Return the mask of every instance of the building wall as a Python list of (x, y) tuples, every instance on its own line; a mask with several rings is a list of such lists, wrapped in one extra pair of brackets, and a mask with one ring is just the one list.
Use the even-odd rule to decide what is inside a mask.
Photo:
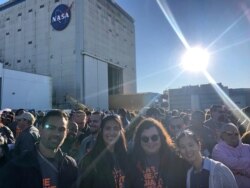
[(151, 106), (154, 106), (156, 100), (159, 98), (160, 94), (158, 93), (151, 93), (149, 92), (147, 93), (130, 94), (126, 95), (112, 95), (109, 97), (109, 101), (111, 109), (115, 109), (124, 108), (131, 111), (142, 111), (147, 108)]
[(107, 62), (123, 69), (123, 90), (125, 94), (130, 93), (136, 93), (136, 77), (135, 54), (135, 43), (134, 22), (132, 18), (120, 8), (117, 4), (113, 4), (110, 0), (84, 0), (83, 18), (82, 22), (84, 26), (84, 32), (83, 51), (87, 53), (96, 57), (104, 62)]
[[(187, 86), (177, 89), (170, 89), (169, 92), (169, 98), (170, 108), (171, 110), (176, 109), (187, 110), (191, 109), (192, 110), (203, 110), (208, 108), (213, 104), (223, 104), (222, 100), (215, 90), (212, 85), (208, 84), (203, 84), (205, 85), (195, 86)], [(223, 91), (226, 95), (230, 95), (229, 94), (228, 88), (219, 83), (218, 85)]]
[[(61, 3), (70, 4), (71, 0), (65, 0), (55, 3), (55, 1), (33, 0), (26, 0), (16, 5), (1, 11), (1, 23), (3, 24), (0, 30), (1, 41), (0, 50), (0, 55), (4, 62), (4, 67), (10, 69), (51, 76), (53, 81), (53, 88), (54, 102), (58, 104), (63, 102), (66, 93), (69, 93), (74, 96), (76, 86), (74, 78), (75, 46), (75, 37), (74, 33), (75, 27), (75, 16), (72, 14), (69, 26), (64, 30), (60, 32), (53, 29), (50, 24), (51, 14), (56, 6), (57, 6)], [(74, 12), (74, 5), (71, 11)]]
[(245, 89), (241, 88), (243, 89), (229, 89), (229, 93), (231, 98), (235, 103), (237, 105), (241, 108), (243, 108), (247, 106), (250, 106), (250, 89), (248, 88), (243, 88)]
[[(4, 64), (4, 68), (51, 76), (53, 81), (53, 102), (57, 105), (62, 105), (67, 103), (66, 96), (70, 96), (83, 103), (87, 102), (95, 106), (108, 104), (108, 97), (102, 93), (103, 89), (100, 85), (100, 81), (93, 79), (91, 85), (88, 84), (94, 76), (89, 74), (83, 75), (88, 72), (89, 63), (98, 59), (98, 67), (103, 69), (92, 71), (93, 74), (104, 71), (102, 75), (108, 77), (107, 65), (112, 64), (121, 68), (123, 72), (124, 93), (136, 93), (135, 43), (134, 24), (133, 19), (116, 4), (109, 0), (59, 0), (58, 2), (54, 0), (16, 0), (14, 6), (10, 6), (6, 9), (6, 4), (0, 8), (0, 59)], [(53, 29), (50, 23), (51, 15), (53, 11), (59, 4), (65, 4), (71, 7), (71, 19), (69, 24), (63, 31), (57, 31)], [(98, 88), (96, 93), (101, 94), (94, 99), (87, 100), (94, 90), (93, 88)], [(107, 78), (103, 77), (105, 90), (108, 90), (106, 83)], [(91, 54), (85, 58), (85, 54)]]

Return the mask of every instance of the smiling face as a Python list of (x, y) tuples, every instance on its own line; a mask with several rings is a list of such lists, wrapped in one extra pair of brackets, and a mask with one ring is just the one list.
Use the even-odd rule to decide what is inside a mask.
[(107, 120), (103, 128), (103, 139), (105, 143), (106, 146), (113, 146), (118, 139), (120, 135), (121, 129), (121, 128), (118, 122), (114, 120)]
[(50, 116), (44, 125), (44, 126), (39, 129), (40, 135), (40, 144), (42, 144), (44, 148), (48, 149), (49, 150), (54, 150), (59, 148), (63, 143), (66, 137), (67, 133), (67, 125), (68, 121), (64, 118), (62, 117), (52, 116), (51, 118)]
[(179, 139), (178, 143), (177, 143), (179, 151), (183, 158), (189, 162), (190, 164), (194, 164), (201, 156), (200, 149), (201, 151), (201, 145), (194, 140), (191, 136), (186, 135)]
[(143, 130), (140, 138), (141, 138), (141, 146), (144, 151), (147, 155), (156, 154), (158, 153), (161, 147), (161, 141), (159, 133), (156, 127), (151, 127), (147, 129), (145, 129)]

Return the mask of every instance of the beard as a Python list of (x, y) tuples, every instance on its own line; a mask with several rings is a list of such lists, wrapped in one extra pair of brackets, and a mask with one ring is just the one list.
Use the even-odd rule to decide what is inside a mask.
[(98, 130), (96, 129), (92, 130), (90, 130), (91, 134), (95, 134), (98, 133)]

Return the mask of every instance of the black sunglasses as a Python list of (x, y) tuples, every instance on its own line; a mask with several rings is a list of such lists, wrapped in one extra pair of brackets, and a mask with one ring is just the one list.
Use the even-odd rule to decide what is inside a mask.
[(151, 138), (152, 143), (153, 142), (155, 142), (159, 140), (159, 135), (154, 135), (150, 137), (144, 136), (141, 137), (141, 141), (145, 142), (143, 143), (148, 143)]

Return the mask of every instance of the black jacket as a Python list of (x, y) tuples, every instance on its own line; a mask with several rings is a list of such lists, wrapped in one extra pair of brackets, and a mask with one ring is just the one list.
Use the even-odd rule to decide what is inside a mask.
[[(163, 187), (170, 188), (185, 188), (186, 186), (186, 174), (189, 167), (189, 166), (185, 161), (180, 158), (173, 152), (172, 152), (162, 161), (164, 162), (160, 164), (159, 171), (160, 176), (162, 179), (163, 183)], [(144, 178), (143, 171), (145, 170), (145, 166), (139, 161), (134, 161), (133, 157), (131, 160), (131, 158), (134, 155), (130, 155), (131, 163), (130, 170), (125, 180), (125, 187), (128, 188), (144, 188)]]
[[(91, 155), (89, 154), (84, 157), (82, 162), (79, 166), (80, 172), (79, 170), (78, 180), (78, 184), (77, 188), (117, 188), (122, 186), (118, 186), (119, 182), (115, 182), (115, 175), (113, 174), (114, 166), (114, 161), (110, 152), (107, 152), (104, 154), (99, 158), (98, 157), (94, 159), (93, 159)], [(126, 174), (125, 169), (120, 168), (121, 171), (123, 176), (123, 183)], [(127, 164), (127, 161), (122, 161), (118, 162), (120, 163)]]
[(2, 126), (1, 128), (0, 126), (0, 134), (6, 138), (7, 142), (7, 144), (14, 144), (15, 143), (15, 139), (13, 134), (11, 130), (6, 126)]
[[(42, 175), (40, 169), (39, 163), (37, 157), (38, 154), (36, 150), (32, 151), (28, 151), (24, 153), (20, 156), (12, 160), (1, 169), (0, 174), (0, 187), (3, 188), (43, 188)], [(58, 154), (59, 160), (59, 167), (58, 184), (58, 188), (71, 188), (75, 186), (77, 175), (77, 168), (76, 163), (74, 159), (64, 154), (60, 151)]]

